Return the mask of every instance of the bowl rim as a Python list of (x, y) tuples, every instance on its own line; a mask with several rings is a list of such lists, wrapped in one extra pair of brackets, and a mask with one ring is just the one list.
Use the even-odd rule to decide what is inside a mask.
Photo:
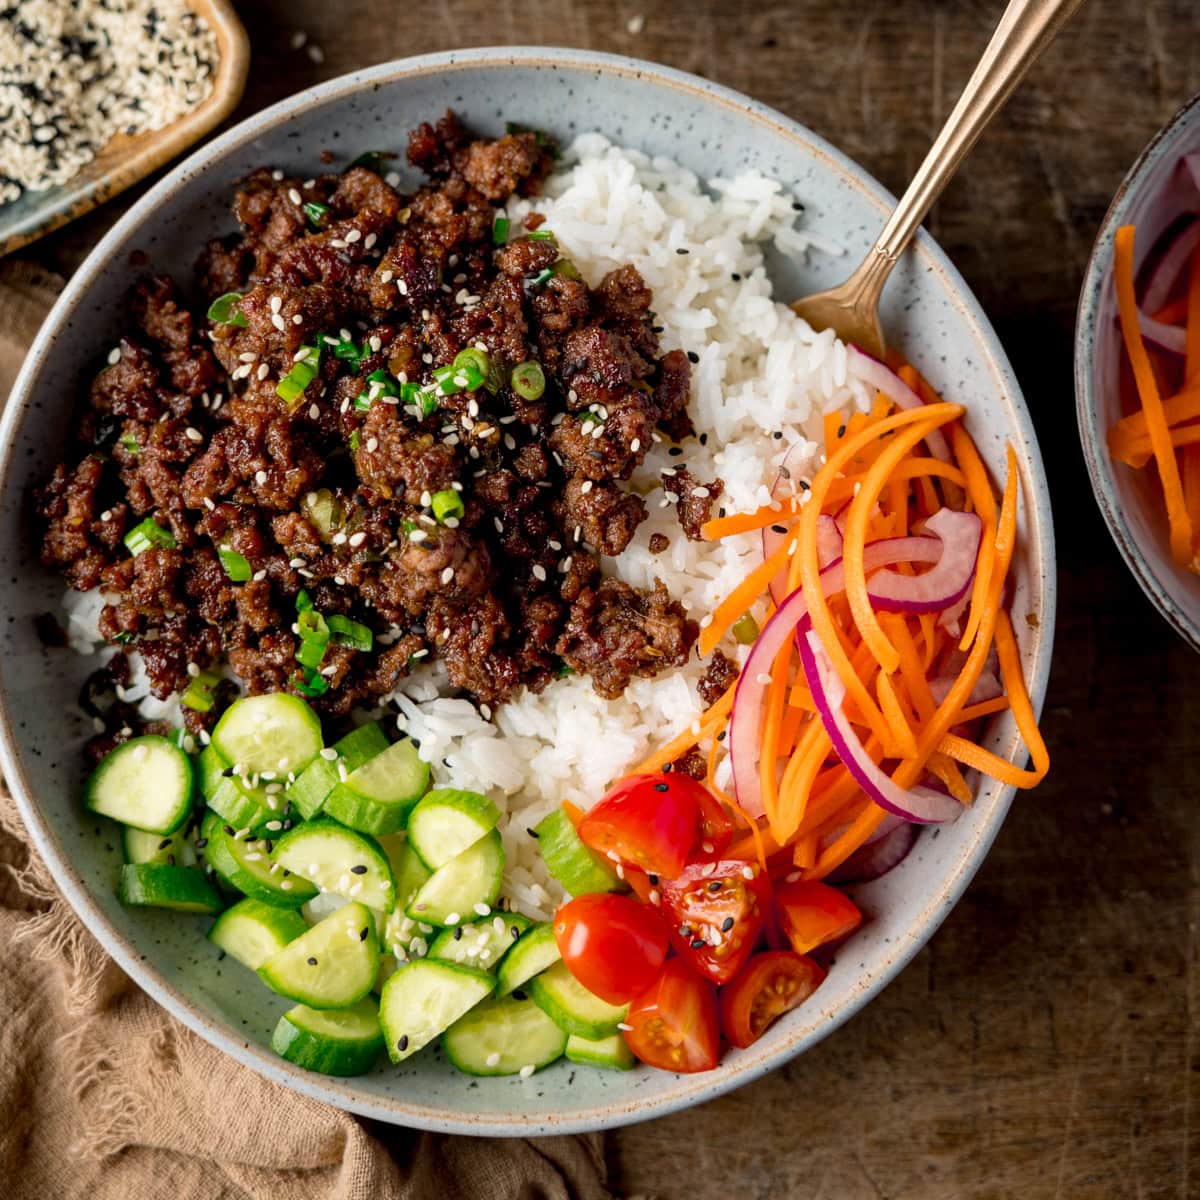
[[(121, 968), (149, 995), (198, 1035), (267, 1078), (313, 1098), (372, 1119), (441, 1132), (478, 1136), (531, 1136), (596, 1131), (666, 1115), (723, 1095), (777, 1068), (839, 1027), (896, 977), (947, 917), (981, 864), (1008, 811), (1014, 788), (997, 788), (986, 815), (956, 861), (876, 971), (857, 981), (849, 998), (834, 1012), (812, 1011), (777, 1048), (751, 1047), (713, 1072), (676, 1077), (676, 1085), (654, 1097), (607, 1101), (566, 1114), (513, 1111), (502, 1114), (474, 1114), (412, 1101), (363, 1095), (348, 1082), (303, 1071), (201, 1012), (122, 937), (93, 900), (33, 798), (8, 720), (9, 700), (0, 687), (0, 763), (34, 843), (68, 902)], [(31, 347), (0, 421), (0, 480), (7, 478), (13, 456), (14, 433), (33, 383), (52, 348), (56, 333), (119, 246), (181, 183), (267, 130), (296, 119), (299, 111), (404, 78), (436, 72), (503, 67), (555, 67), (651, 81), (725, 108), (790, 140), (859, 192), (878, 210), (881, 227), (895, 198), (867, 172), (823, 138), (775, 110), (736, 91), (676, 69), (619, 55), (553, 47), (485, 47), (416, 56), (358, 70), (305, 90), (251, 116), (189, 156), (139, 200), (104, 237), (71, 278)], [(912, 250), (925, 270), (942, 276), (950, 300), (974, 335), (972, 350), (982, 356), (1015, 416), (1014, 438), (1021, 440), (1028, 543), (1039, 550), (1041, 598), (1037, 635), (1030, 652), (1029, 694), (1040, 711), (1048, 681), (1056, 615), (1055, 541), (1044, 465), (1029, 412), (1009, 361), (977, 298), (933, 238), (921, 229)]]
[(1200, 112), (1200, 91), (1182, 104), (1145, 145), (1119, 184), (1100, 224), (1089, 255), (1077, 309), (1074, 342), (1074, 378), (1077, 422), (1083, 453), (1094, 496), (1109, 533), (1126, 566), (1157, 611), (1194, 650), (1200, 652), (1200, 621), (1191, 619), (1169, 590), (1168, 580), (1154, 570), (1139, 546), (1117, 493), (1114, 466), (1107, 445), (1107, 430), (1099, 429), (1099, 410), (1095, 402), (1093, 358), (1097, 312), (1108, 276), (1115, 230), (1141, 190), (1145, 178), (1171, 148), (1175, 140)]

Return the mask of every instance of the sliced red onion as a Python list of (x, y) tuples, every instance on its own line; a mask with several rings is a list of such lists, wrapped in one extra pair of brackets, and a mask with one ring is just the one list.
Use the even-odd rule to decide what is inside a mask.
[[(761, 630), (738, 679), (730, 718), (729, 749), (736, 798), (740, 807), (752, 818), (764, 815), (759, 777), (760, 733), (764, 703), (771, 671), (780, 650), (808, 614), (808, 603), (800, 587), (787, 596)], [(936, 562), (943, 552), (943, 544), (932, 536), (881, 539), (868, 545), (864, 553), (864, 565), (868, 573), (899, 562)], [(823, 595), (831, 597), (843, 591), (845, 586), (844, 563), (839, 559), (821, 571), (820, 579)]]
[[(923, 406), (924, 400), (883, 363), (860, 350), (857, 346), (849, 345), (848, 350), (854, 374), (864, 382), (886, 396), (902, 409), (909, 410)], [(950, 461), (951, 457), (949, 446), (941, 430), (934, 430), (926, 436), (925, 440), (931, 454), (942, 461)]]
[(947, 608), (939, 615), (937, 624), (943, 628), (953, 637), (958, 637), (961, 632), (960, 619), (966, 611), (971, 601), (970, 591), (968, 589), (957, 603)]
[[(1139, 307), (1138, 314), (1138, 323), (1144, 338), (1166, 351), (1180, 356), (1186, 353), (1186, 330), (1180, 326), (1169, 325), (1151, 318)], [(1200, 222), (1195, 228), (1200, 229)]]
[(884, 611), (920, 613), (946, 610), (959, 602), (966, 594), (974, 575), (982, 533), (982, 523), (978, 515), (942, 508), (925, 522), (925, 527), (941, 540), (942, 552), (932, 570), (911, 577), (888, 569), (878, 571), (869, 581), (868, 594), (873, 608)]
[(917, 838), (918, 828), (910, 823), (897, 821), (896, 825), (888, 830), (886, 835), (874, 841), (869, 841), (847, 859), (830, 877), (830, 882), (853, 883), (863, 883), (882, 877), (901, 863), (909, 854)]
[[(998, 676), (999, 667), (997, 654), (993, 648), (985, 663), (984, 667), (964, 706), (979, 704), (997, 698), (1005, 693)], [(935, 703), (940, 705), (950, 690), (968, 656), (956, 649), (945, 664), (944, 674), (930, 681), (930, 691)]]
[(1141, 302), (1141, 308), (1148, 314), (1156, 313), (1166, 304), (1181, 272), (1190, 259), (1193, 251), (1200, 242), (1200, 221), (1193, 220), (1178, 231), (1156, 262), (1146, 283)]
[(962, 805), (952, 797), (928, 787), (901, 788), (870, 758), (843, 711), (845, 687), (833, 666), (818, 635), (809, 628), (800, 643), (800, 655), (807, 682), (823, 724), (842, 763), (869, 798), (882, 808), (908, 821), (919, 823), (950, 822), (962, 813)]

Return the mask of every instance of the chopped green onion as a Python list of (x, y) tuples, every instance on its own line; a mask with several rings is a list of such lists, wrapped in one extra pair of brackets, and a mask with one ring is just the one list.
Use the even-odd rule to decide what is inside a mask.
[(295, 676), (292, 682), (298, 692), (309, 698), (316, 698), (325, 694), (330, 686), (329, 680), (316, 671), (311, 671), (307, 677)]
[(128, 631), (123, 631), (114, 635), (111, 640), (119, 644), (131, 644), (135, 639), (135, 633)]
[(341, 503), (329, 489), (324, 488), (308, 493), (303, 502), (309, 520), (324, 539), (330, 537), (342, 523), (343, 515)]
[(241, 293), (229, 292), (222, 295), (212, 302), (207, 312), (208, 319), (217, 323), (244, 327), (248, 327), (248, 321), (238, 306), (239, 302), (243, 297)]
[(505, 245), (507, 241), (510, 227), (510, 219), (504, 216), (500, 216), (495, 219), (493, 227), (492, 236), (493, 243), (497, 245)]
[(298, 613), (297, 626), (301, 643), (295, 654), (296, 661), (307, 668), (314, 669), (319, 667), (330, 639), (330, 628), (325, 619), (316, 609), (310, 606), (303, 609)]
[(337, 644), (348, 646), (355, 650), (370, 651), (373, 646), (373, 634), (369, 627), (339, 614), (331, 614), (328, 620), (332, 640)]
[(304, 346), (309, 352), (301, 361), (295, 361), (290, 371), (276, 385), (276, 394), (291, 408), (295, 408), (303, 398), (307, 386), (318, 376), (320, 357), (320, 346)]
[(526, 235), (529, 240), (542, 241), (547, 241), (556, 240), (555, 235), (552, 231), (542, 228), (532, 230)]
[(447, 489), (434, 493), (431, 499), (431, 507), (434, 517), (443, 524), (448, 519), (461, 519), (465, 512), (465, 508), (461, 496), (458, 491), (451, 489)]
[(490, 393), (494, 395), (498, 393), (505, 384), (507, 372), (498, 357), (490, 359), (489, 367), (484, 380), (483, 387)]
[(554, 274), (574, 281), (581, 281), (582, 277), (581, 273), (572, 261), (568, 259), (563, 258), (556, 261), (551, 268)]
[(486, 352), (471, 346), (459, 352), (453, 361), (453, 365), (456, 370), (474, 369), (486, 380), (491, 368), (491, 358)]
[(302, 612), (313, 607), (311, 598), (305, 589), (301, 589), (297, 594), (295, 604), (297, 612)]
[(131, 434), (126, 434), (119, 439), (120, 443), (126, 450), (129, 453), (136, 456), (139, 452), (140, 448), (136, 438)]
[(456, 367), (454, 363), (434, 369), (433, 375), (437, 391), (443, 396), (449, 396), (465, 391), (475, 391), (484, 384), (485, 375), (473, 366)]
[(214, 690), (221, 680), (216, 673), (202, 669), (196, 676), (192, 677), (181, 698), (181, 702), (184, 706), (199, 712), (208, 712), (213, 706), (215, 699)]
[(359, 411), (368, 411), (374, 401), (382, 396), (394, 397), (400, 395), (400, 390), (389, 372), (383, 369), (378, 369), (369, 375), (367, 381), (369, 386), (355, 398), (355, 409)]
[(360, 447), (360, 439), (358, 430), (353, 430), (349, 439), (349, 444), (351, 451), (356, 453)]
[(245, 582), (250, 580), (253, 574), (251, 566), (246, 557), (228, 545), (221, 545), (218, 550), (218, 557), (227, 576), (232, 582)]
[(552, 278), (555, 273), (552, 268), (545, 268), (529, 281), (528, 286), (531, 288), (537, 288), (542, 286)]
[(732, 627), (732, 632), (735, 639), (740, 645), (751, 645), (756, 641), (759, 634), (759, 627), (757, 621), (750, 613), (745, 613)]
[(531, 360), (520, 364), (513, 369), (511, 376), (511, 385), (514, 391), (525, 400), (536, 401), (544, 394), (546, 383), (544, 371), (538, 362)]
[[(339, 338), (336, 344), (330, 348), (335, 358), (347, 362), (354, 373), (358, 372), (361, 358), (367, 355), (368, 349), (365, 344), (360, 347), (351, 339), (343, 339)], [(318, 341), (327, 344), (326, 337), (321, 337)]]
[(564, 660), (560, 662), (554, 673), (556, 678), (565, 678), (575, 674), (575, 670), (568, 664)]
[(384, 166), (387, 161), (396, 157), (396, 155), (388, 152), (380, 151), (366, 151), (350, 163), (347, 170), (357, 167), (361, 167), (382, 175)]
[(124, 543), (135, 557), (152, 547), (171, 548), (176, 546), (176, 540), (171, 531), (160, 526), (151, 518), (147, 518), (125, 534)]
[(308, 202), (303, 205), (303, 211), (313, 225), (319, 228), (323, 221), (330, 211), (330, 206), (317, 202)]

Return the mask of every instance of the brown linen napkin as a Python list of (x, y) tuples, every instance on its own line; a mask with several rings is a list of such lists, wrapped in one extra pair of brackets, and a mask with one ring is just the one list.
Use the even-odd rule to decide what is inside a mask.
[[(0, 783), (0, 947), (5, 951), (0, 990), (0, 1199), (12, 1200), (368, 1200), (607, 1200), (602, 1142), (598, 1136), (495, 1140), (430, 1134), (369, 1123), (273, 1084), (213, 1048), (170, 1017), (124, 975), (76, 918), (30, 847), (12, 798)], [(0, 261), (0, 397), (7, 398), (25, 351), (62, 281), (27, 262)]]

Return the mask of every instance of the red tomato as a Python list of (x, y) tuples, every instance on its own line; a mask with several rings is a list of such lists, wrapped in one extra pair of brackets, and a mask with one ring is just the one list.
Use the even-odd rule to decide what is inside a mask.
[(687, 1073), (713, 1069), (717, 1064), (720, 1051), (718, 1005), (713, 986), (698, 976), (679, 958), (671, 958), (666, 964), (658, 979), (632, 1003), (627, 1016), (625, 1038), (631, 1050), (642, 1062), (666, 1070)]
[(572, 974), (585, 988), (611, 1004), (624, 1004), (651, 985), (658, 974), (666, 957), (669, 939), (666, 927), (656, 911), (626, 896), (607, 893), (594, 893), (578, 897), (559, 907), (554, 920), (555, 939), (565, 964)]
[(758, 865), (739, 860), (725, 860), (712, 863), (694, 863), (673, 880), (663, 880), (661, 885), (662, 909), (671, 926), (671, 938), (678, 951), (703, 975), (717, 984), (725, 983), (736, 974), (752, 951), (762, 930), (770, 906), (770, 882)]
[(753, 955), (735, 979), (721, 990), (720, 1005), (722, 1027), (725, 1037), (733, 1045), (744, 1049), (756, 1041), (776, 1018), (799, 1005), (812, 994), (825, 977), (825, 971), (810, 958), (787, 951), (770, 951)]
[(701, 817), (700, 795), (708, 795), (702, 785), (684, 775), (673, 773), (632, 776), (620, 782), (583, 817), (576, 830), (583, 841), (601, 854), (614, 854), (623, 862), (639, 867), (649, 873), (671, 878), (681, 872), (698, 840)]
[(855, 905), (844, 893), (819, 881), (797, 881), (776, 887), (775, 898), (781, 926), (796, 953), (804, 955), (819, 946), (845, 937), (861, 924), (862, 915)]
[(723, 804), (706, 788), (702, 787), (699, 797), (701, 814), (699, 851), (705, 856), (719, 858), (730, 845), (733, 835), (733, 824)]

